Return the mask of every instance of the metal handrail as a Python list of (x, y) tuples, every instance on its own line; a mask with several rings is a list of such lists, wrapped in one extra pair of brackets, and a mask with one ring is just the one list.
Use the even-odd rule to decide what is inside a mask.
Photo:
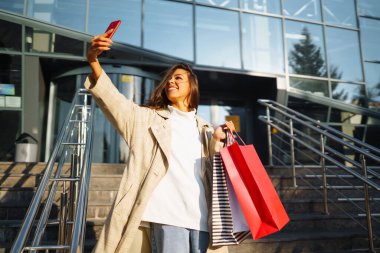
[[(295, 143), (301, 145), (304, 149), (309, 151), (319, 158), (319, 166), (322, 170), (324, 207), (326, 214), (329, 214), (327, 193), (328, 189), (326, 171), (328, 167), (326, 162), (329, 162), (338, 168), (343, 170), (362, 182), (364, 185), (363, 190), (365, 202), (365, 209), (367, 221), (367, 225), (369, 248), (370, 252), (375, 252), (374, 243), (374, 237), (372, 226), (372, 217), (370, 207), (369, 187), (380, 192), (380, 185), (378, 179), (380, 179), (380, 173), (375, 171), (373, 167), (367, 166), (367, 158), (380, 165), (380, 149), (354, 138), (327, 125), (311, 118), (274, 101), (259, 99), (258, 103), (266, 107), (266, 116), (259, 116), (259, 120), (267, 124), (268, 151), (269, 157), (269, 165), (273, 167), (273, 159), (280, 161), (274, 154), (274, 149), (279, 147), (275, 142), (279, 140), (272, 136), (272, 129), (276, 129), (281, 135), (290, 140), (285, 142), (290, 150), (287, 156), (291, 163), (288, 167), (292, 167), (293, 186), (297, 187), (296, 155), (296, 151)], [(343, 153), (327, 144), (327, 140), (332, 141), (337, 144), (350, 150), (356, 155), (360, 157), (360, 161), (352, 159)], [(305, 133), (306, 129), (319, 136), (318, 138)], [(284, 149), (277, 152), (283, 153)], [(357, 170), (362, 169), (362, 174)], [(285, 139), (280, 137), (282, 142)], [(286, 163), (281, 162), (283, 166)]]
[[(378, 190), (380, 191), (380, 184), (378, 184), (361, 175), (352, 169), (346, 166), (344, 166), (335, 159), (328, 155), (319, 151), (319, 150), (308, 144), (304, 141), (302, 139), (290, 134), (283, 129), (272, 123), (265, 121), (265, 117), (263, 117), (259, 116), (259, 119), (264, 122), (274, 127), (279, 131), (292, 139), (296, 141), (315, 153), (329, 161), (333, 163), (337, 166), (349, 173), (358, 179)], [(352, 159), (347, 158), (347, 161), (350, 161)]]
[[(74, 97), (67, 116), (59, 133), (56, 144), (45, 168), (44, 174), (33, 198), (16, 239), (13, 244), (10, 252), (17, 253), (26, 251), (35, 252), (39, 250), (47, 251), (60, 249), (64, 252), (83, 252), (84, 230), (87, 205), (89, 181), (91, 170), (91, 159), (93, 136), (92, 129), (94, 118), (95, 103), (93, 101), (89, 106), (91, 94), (84, 89), (79, 89), (76, 93)], [(59, 238), (57, 245), (40, 245), (45, 229), (48, 224), (58, 224)], [(60, 219), (56, 222), (48, 222), (49, 217), (57, 190), (59, 186), (59, 182), (63, 184), (61, 198)], [(71, 157), (70, 170), (70, 177), (62, 176), (63, 167), (70, 153)], [(45, 202), (42, 202), (43, 196), (46, 190), (49, 190), (48, 196)], [(43, 204), (44, 206), (37, 223), (37, 213)], [(67, 188), (65, 183), (69, 184), (70, 194), (66, 192)], [(54, 168), (56, 164), (56, 168), (54, 175)]]
[[(268, 100), (259, 99), (258, 102), (266, 107), (287, 117), (290, 119), (294, 120), (303, 125), (308, 127), (313, 130), (332, 138), (335, 141), (339, 142), (353, 149), (358, 152), (365, 154), (371, 158), (375, 160), (380, 163), (380, 149), (377, 148), (367, 143), (361, 141), (348, 135), (329, 126), (325, 124), (315, 120), (307, 116), (282, 105), (274, 101)], [(345, 139), (349, 140), (365, 148), (359, 148), (350, 144), (349, 142), (342, 140)], [(318, 126), (316, 127), (307, 122), (308, 121)], [(372, 155), (369, 151), (370, 151), (375, 153), (379, 155)], [(274, 107), (273, 105), (280, 107), (278, 108)], [(332, 132), (331, 135), (328, 131)], [(340, 138), (335, 137), (339, 136)]]

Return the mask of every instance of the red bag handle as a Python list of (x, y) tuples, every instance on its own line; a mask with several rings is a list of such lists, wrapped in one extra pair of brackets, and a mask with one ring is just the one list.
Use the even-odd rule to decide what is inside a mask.
[(225, 140), (226, 146), (230, 146), (231, 145), (235, 142), (237, 142), (236, 137), (233, 135), (235, 134), (244, 146), (245, 145), (246, 145), (244, 141), (242, 139), (238, 134), (236, 131), (232, 131), (229, 129), (225, 129), (226, 137), (226, 142)]

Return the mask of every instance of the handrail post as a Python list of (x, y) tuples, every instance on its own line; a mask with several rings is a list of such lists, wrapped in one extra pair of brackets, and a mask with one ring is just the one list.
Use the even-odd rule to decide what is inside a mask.
[[(366, 214), (367, 220), (369, 247), (370, 252), (374, 253), (376, 252), (375, 250), (373, 237), (372, 220), (370, 206), (369, 195), (368, 186), (365, 182), (364, 184), (365, 204)], [(363, 170), (364, 175), (367, 179), (367, 169), (366, 160), (364, 154), (361, 154), (360, 156), (362, 168)]]
[(320, 159), (321, 169), (322, 169), (323, 183), (323, 187), (324, 205), (324, 210), (325, 214), (329, 215), (328, 206), (328, 196), (327, 181), (326, 170), (325, 157), (323, 156), (325, 153), (325, 137), (322, 133), (320, 136), (320, 148), (322, 155)]
[(273, 167), (273, 154), (272, 139), (271, 134), (270, 117), (270, 110), (268, 106), (266, 108), (267, 126), (267, 132), (268, 146), (269, 164), (270, 167)]
[(296, 177), (295, 162), (295, 156), (294, 139), (293, 123), (292, 119), (289, 119), (289, 127), (291, 139), (290, 139), (291, 163), (292, 171), (293, 183), (293, 187), (297, 187)]

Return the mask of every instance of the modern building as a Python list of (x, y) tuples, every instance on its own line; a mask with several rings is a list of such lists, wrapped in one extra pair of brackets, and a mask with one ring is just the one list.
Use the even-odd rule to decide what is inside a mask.
[[(111, 21), (120, 19), (122, 23), (115, 35), (113, 49), (101, 58), (104, 68), (120, 91), (137, 103), (146, 102), (154, 86), (165, 69), (174, 63), (186, 62), (192, 65), (198, 75), (202, 100), (197, 112), (214, 124), (224, 123), (226, 116), (234, 116), (239, 122), (241, 136), (249, 143), (255, 144), (263, 155), (265, 148), (265, 128), (257, 118), (266, 112), (256, 101), (260, 98), (275, 100), (375, 146), (380, 146), (379, 124), (380, 106), (380, 1), (373, 0), (109, 0), (1, 0), (0, 8), (0, 161), (13, 160), (15, 139), (23, 132), (29, 133), (39, 141), (39, 161), (46, 161), (54, 145), (55, 138), (62, 124), (75, 91), (81, 87), (89, 69), (85, 58), (87, 44), (93, 35), (103, 33)], [(98, 110), (94, 162), (121, 162), (125, 160), (126, 146)]]

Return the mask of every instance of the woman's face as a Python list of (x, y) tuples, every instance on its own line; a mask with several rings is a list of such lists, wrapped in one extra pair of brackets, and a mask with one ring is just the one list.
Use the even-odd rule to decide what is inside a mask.
[(176, 69), (166, 85), (165, 90), (167, 97), (172, 104), (173, 106), (177, 104), (181, 104), (188, 105), (188, 101), (187, 101), (190, 91), (190, 84), (189, 80), (188, 73), (186, 70), (182, 69)]

